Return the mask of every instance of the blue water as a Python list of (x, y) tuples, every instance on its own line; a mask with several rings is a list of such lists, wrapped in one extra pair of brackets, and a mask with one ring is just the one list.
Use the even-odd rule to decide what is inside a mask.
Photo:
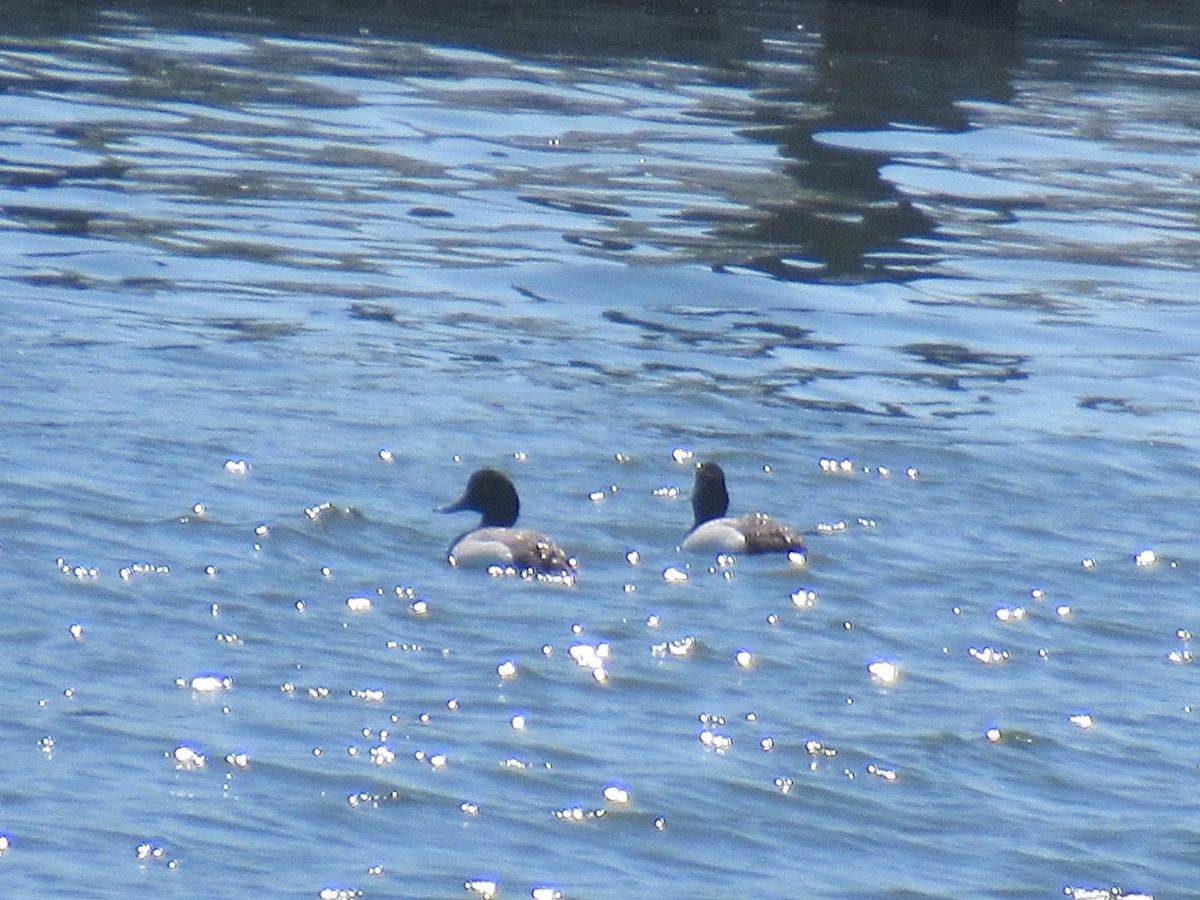
[[(0, 892), (7, 896), (388, 896), (761, 897), (1195, 896), (1200, 893), (1196, 666), (1197, 353), (1200, 19), (1175, 7), (1031, 3), (1013, 28), (807, 4), (733, 4), (697, 17), (608, 6), (570, 14), (540, 5), (491, 27), (483, 9), (432, 8), (412, 20), (304, 4), (249, 13), (85, 4), (64, 22), (40, 13), (0, 42), (0, 219), (6, 251), (0, 259), (0, 642)], [(450, 569), (444, 551), (471, 518), (436, 514), (483, 464), (507, 469), (522, 492), (522, 523), (553, 533), (582, 563), (574, 588)], [(705, 458), (726, 468), (735, 512), (764, 511), (811, 532), (807, 566), (762, 557), (720, 561), (682, 554), (693, 464)]]

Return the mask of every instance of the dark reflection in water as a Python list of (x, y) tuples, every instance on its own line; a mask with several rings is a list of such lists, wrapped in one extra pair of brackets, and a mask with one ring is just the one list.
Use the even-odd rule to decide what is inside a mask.
[(964, 345), (940, 343), (918, 343), (900, 347), (901, 351), (907, 353), (933, 369), (925, 369), (913, 376), (917, 380), (951, 390), (964, 390), (968, 385), (982, 382), (1001, 382), (1028, 378), (1029, 374), (1025, 367), (1027, 360), (1021, 355), (972, 350)]
[[(749, 264), (779, 277), (793, 280), (830, 279), (902, 280), (923, 274), (925, 255), (903, 250), (906, 238), (931, 235), (937, 223), (881, 178), (879, 171), (887, 156), (828, 148), (813, 141), (813, 134), (823, 130), (884, 128), (896, 123), (947, 130), (964, 129), (968, 123), (957, 102), (964, 99), (1004, 101), (1011, 94), (1010, 74), (1018, 59), (1016, 33), (1009, 18), (979, 19), (933, 15), (921, 9), (854, 2), (826, 4), (819, 54), (819, 76), (816, 85), (774, 84), (761, 89), (755, 117), (767, 126), (754, 129), (756, 138), (778, 143), (800, 190), (799, 199), (769, 210), (767, 220), (753, 228), (754, 237), (772, 250), (755, 256)], [(803, 115), (803, 106), (818, 103), (818, 115)]]
[[(935, 2), (872, 3), (847, 0), (746, 3), (616, 2), (565, 5), (535, 2), (333, 3), (301, 0), (237, 6), (158, 3), (78, 4), (67, 10), (40, 7), (7, 22), (13, 45), (27, 39), (31, 49), (57, 36), (102, 34), (127, 25), (155, 33), (385, 41), (482, 49), (510, 59), (570, 65), (653, 83), (656, 75), (631, 63), (650, 61), (698, 66), (706, 85), (735, 97), (724, 106), (687, 108), (683, 114), (775, 149), (791, 190), (721, 194), (723, 185), (701, 184), (693, 207), (670, 209), (672, 194), (656, 195), (659, 218), (672, 220), (670, 234), (638, 222), (634, 180), (609, 170), (594, 183), (562, 184), (563, 167), (515, 134), (496, 155), (531, 150), (529, 162), (496, 165), (524, 180), (516, 196), (526, 204), (579, 219), (580, 227), (561, 230), (564, 241), (597, 256), (621, 257), (647, 245), (685, 252), (718, 268), (745, 267), (794, 281), (908, 281), (934, 272), (947, 244), (932, 239), (944, 227), (944, 212), (907, 194), (882, 172), (897, 156), (896, 151), (853, 148), (821, 140), (822, 133), (889, 129), (948, 134), (969, 130), (969, 103), (1004, 103), (1012, 98), (1014, 74), (1029, 60), (1031, 36), (1090, 28), (1103, 40), (1150, 41), (1163, 36), (1134, 13), (1112, 4), (1073, 5), (1069, 25), (1052, 4), (1025, 4), (1018, 19), (1009, 4), (985, 4), (986, 15), (959, 15), (959, 4)], [(214, 48), (201, 63), (174, 57), (169, 45), (142, 52), (105, 46), (103, 52), (120, 55), (121, 79), (27, 72), (0, 76), (4, 90), (47, 96), (114, 96), (149, 109), (167, 100), (186, 116), (206, 106), (251, 113), (237, 123), (252, 137), (261, 126), (264, 140), (277, 136), (251, 112), (264, 105), (335, 109), (354, 100), (320, 85), (320, 78), (291, 78), (286, 64), (270, 71), (271, 50), (250, 67)], [(7, 166), (2, 177), (14, 188), (121, 183), (129, 169), (104, 124), (62, 122), (55, 133), (65, 147), (109, 151), (104, 157)], [(322, 187), (281, 171), (223, 171), (217, 163), (185, 174), (186, 190), (219, 204), (239, 199), (323, 200)], [(148, 226), (99, 208), (16, 202), (5, 211), (30, 229), (72, 235), (114, 235)], [(444, 190), (455, 179), (435, 161), (400, 157), (329, 136), (329, 166), (390, 169), (416, 187), (439, 179)], [(316, 54), (310, 74), (335, 78), (376, 77), (391, 64), (402, 77), (447, 77), (445, 62), (415, 53), (368, 54), (360, 71), (345, 56)], [(548, 92), (527, 102), (498, 94), (497, 108), (570, 119), (570, 102)], [(207, 253), (277, 263), (286, 250), (266, 243), (213, 242)], [(467, 102), (488, 108), (477, 86), (430, 88), (448, 110)], [(407, 213), (432, 233), (455, 213), (439, 205), (415, 203)], [(1184, 48), (1195, 43), (1196, 23), (1180, 21), (1169, 36)], [(217, 155), (222, 150), (207, 133), (203, 137)], [(341, 262), (367, 269), (365, 258)]]
[[(900, 280), (920, 274), (920, 261), (902, 247), (906, 238), (930, 234), (937, 224), (878, 176), (886, 156), (821, 147), (812, 140), (814, 132), (832, 128), (875, 128), (898, 122), (952, 129), (967, 126), (957, 102), (963, 98), (1002, 100), (1010, 95), (1009, 77), (1018, 56), (1013, 3), (922, 2), (681, 3), (662, 0), (648, 3), (609, 2), (578, 5), (484, 3), (448, 9), (435, 4), (429, 15), (372, 21), (370, 29), (442, 43), (464, 43), (514, 54), (557, 55), (600, 60), (633, 56), (706, 64), (716, 83), (753, 90), (754, 105), (740, 130), (757, 140), (778, 146), (798, 189), (794, 199), (764, 206), (749, 226), (741, 217), (711, 225), (732, 248), (717, 264), (735, 263), (791, 280)], [(793, 67), (752, 67), (755, 62), (793, 61), (811, 49), (812, 35), (819, 35), (818, 68), (808, 77), (798, 77)], [(542, 204), (565, 203), (574, 211), (601, 216), (627, 215), (609, 207), (527, 197)], [(614, 252), (631, 248), (631, 243), (592, 240), (590, 246)]]
[[(958, 129), (966, 125), (955, 103), (963, 98), (1004, 99), (1018, 47), (1008, 4), (987, 4), (991, 17), (945, 15), (959, 4), (829, 2), (756, 3), (676, 2), (523, 3), (474, 1), (465, 3), (391, 3), (267, 2), (247, 6), (159, 4), (78, 4), (66, 12), (43, 8), (6, 24), (30, 38), (101, 31), (132, 17), (169, 32), (387, 39), (479, 48), (511, 57), (568, 59), (604, 68), (629, 59), (673, 60), (703, 66), (714, 84), (752, 91), (753, 107), (727, 121), (754, 140), (777, 146), (797, 187), (791, 198), (730, 216), (709, 212), (707, 226), (726, 249), (712, 254), (712, 264), (749, 266), (782, 278), (801, 280), (900, 280), (921, 272), (922, 255), (904, 247), (907, 238), (929, 234), (937, 224), (878, 176), (886, 156), (824, 147), (812, 141), (815, 131), (872, 128), (898, 122)], [(128, 98), (155, 101), (166, 95), (206, 104), (234, 104), (263, 89), (216, 69), (174, 65), (168, 52), (129, 56), (130, 78), (119, 88)], [(13, 173), (10, 183), (49, 188), (68, 179), (120, 179), (119, 163)], [(93, 232), (96, 217), (85, 212), (9, 209), (9, 213), (33, 226), (81, 234)], [(629, 217), (614, 205), (526, 194), (525, 201), (602, 220)], [(622, 253), (636, 245), (624, 237), (568, 233), (566, 240), (601, 253)], [(244, 173), (231, 180), (212, 179), (210, 199), (247, 195)], [(87, 92), (88, 84), (63, 78), (39, 86), (21, 80), (22, 91)], [(61, 134), (89, 143), (87, 130), (65, 125)], [(311, 106), (320, 98), (304, 97), (295, 100)]]

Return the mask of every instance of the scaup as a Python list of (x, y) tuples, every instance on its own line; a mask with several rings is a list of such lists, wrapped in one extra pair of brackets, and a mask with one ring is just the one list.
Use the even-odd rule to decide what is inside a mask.
[(801, 533), (760, 513), (737, 517), (728, 517), (729, 498), (724, 472), (718, 464), (711, 462), (702, 462), (696, 468), (692, 499), (694, 526), (681, 544), (683, 550), (712, 550), (751, 554), (786, 552), (793, 561), (803, 562), (805, 546)]
[(489, 567), (497, 566), (514, 569), (517, 574), (536, 576), (573, 583), (577, 575), (578, 561), (568, 556), (551, 538), (536, 531), (514, 527), (520, 511), (519, 498), (512, 480), (503, 472), (489, 467), (475, 471), (470, 477), (464, 493), (457, 501), (443, 508), (441, 512), (476, 511), (483, 516), (479, 526), (464, 533), (454, 540), (448, 552), (448, 560), (452, 566), (479, 565)]

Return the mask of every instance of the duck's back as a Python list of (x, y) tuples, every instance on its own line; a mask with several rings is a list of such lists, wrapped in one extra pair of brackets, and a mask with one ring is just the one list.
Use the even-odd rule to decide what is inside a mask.
[(552, 575), (575, 574), (575, 563), (551, 538), (536, 531), (511, 527), (490, 526), (477, 529), (466, 534), (458, 540), (449, 552), (453, 565), (486, 567), (494, 565), (511, 566), (519, 570)]
[(796, 550), (803, 551), (805, 547), (804, 541), (800, 533), (784, 523), (774, 520), (762, 513), (737, 518), (738, 527), (745, 537), (745, 547), (743, 552), (758, 553), (786, 552)]
[(804, 550), (804, 542), (800, 533), (790, 527), (763, 514), (753, 514), (739, 517), (721, 517), (703, 522), (689, 533), (681, 545), (684, 550), (723, 550), (731, 552), (753, 554)]

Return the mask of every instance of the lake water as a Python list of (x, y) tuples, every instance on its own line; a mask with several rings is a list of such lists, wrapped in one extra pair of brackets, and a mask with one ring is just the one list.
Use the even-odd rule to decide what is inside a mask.
[[(1187, 897), (1200, 895), (1200, 685), (1189, 647), (1198, 611), (1200, 131), (1200, 6), (1034, 0), (1016, 22), (935, 19), (851, 4), (733, 2), (680, 15), (668, 6), (430, 3), (417, 12), (305, 2), (226, 10), (102, 3), (9, 12), (0, 46), (0, 315), (0, 642), (0, 892), (7, 896), (746, 897)], [(510, 471), (523, 495), (522, 522), (554, 534), (582, 563), (573, 588), (449, 568), (444, 552), (472, 518), (436, 514), (483, 464)], [(693, 465), (705, 458), (726, 468), (735, 512), (765, 511), (811, 532), (809, 562), (683, 556)]]

